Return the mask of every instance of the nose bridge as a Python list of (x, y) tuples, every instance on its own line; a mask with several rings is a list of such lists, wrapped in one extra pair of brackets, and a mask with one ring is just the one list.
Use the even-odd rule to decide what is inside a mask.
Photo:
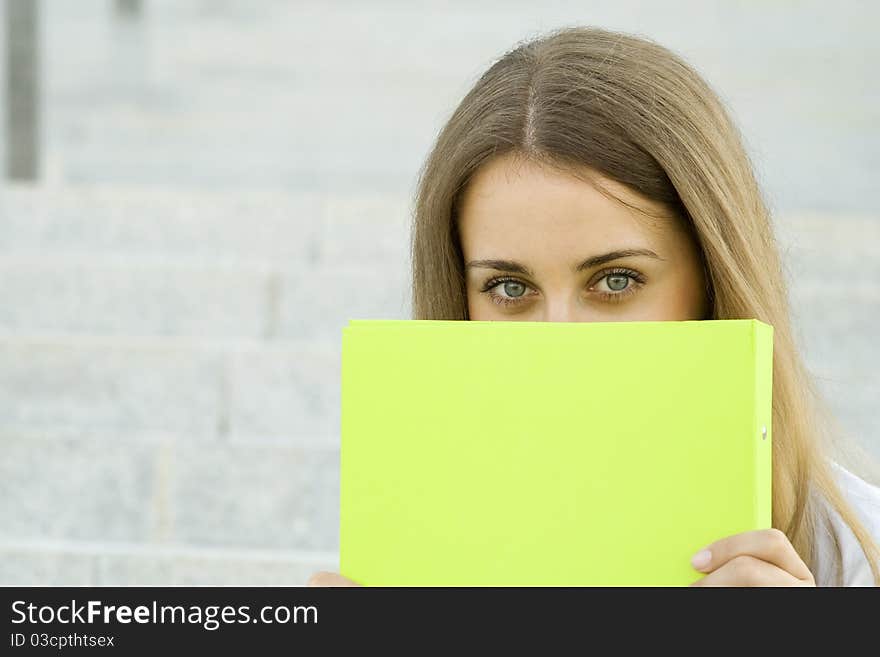
[(565, 322), (584, 321), (578, 318), (580, 311), (577, 299), (561, 290), (557, 290), (547, 294), (543, 321), (560, 322)]

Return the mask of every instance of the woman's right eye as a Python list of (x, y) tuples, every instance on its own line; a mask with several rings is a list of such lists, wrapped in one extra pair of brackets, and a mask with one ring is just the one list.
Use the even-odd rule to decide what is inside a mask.
[[(482, 292), (488, 294), (491, 300), (496, 304), (509, 306), (515, 304), (520, 303), (523, 297), (525, 297), (529, 286), (515, 279), (493, 279), (487, 283)], [(501, 290), (500, 294), (495, 290)]]
[(526, 287), (523, 283), (516, 281), (507, 281), (498, 285), (504, 292), (508, 296), (516, 298), (516, 297), (520, 297), (525, 293)]

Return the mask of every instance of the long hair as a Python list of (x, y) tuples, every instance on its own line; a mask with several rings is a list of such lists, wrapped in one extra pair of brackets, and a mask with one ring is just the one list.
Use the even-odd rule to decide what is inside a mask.
[(795, 346), (785, 274), (764, 200), (737, 128), (711, 87), (675, 53), (648, 39), (597, 28), (567, 27), (519, 44), (496, 61), (475, 83), (442, 129), (419, 174), (411, 236), (413, 319), (468, 320), (463, 257), (457, 224), (460, 198), (472, 175), (489, 159), (505, 154), (531, 159), (583, 177), (584, 170), (600, 173), (671, 209), (699, 244), (706, 279), (711, 319), (758, 319), (774, 327), (772, 424), (773, 428), (773, 525), (786, 534), (801, 557), (815, 571), (814, 536), (821, 520), (817, 490), (854, 532), (868, 559), (876, 582), (880, 584), (880, 551), (838, 488), (826, 450), (834, 422)]

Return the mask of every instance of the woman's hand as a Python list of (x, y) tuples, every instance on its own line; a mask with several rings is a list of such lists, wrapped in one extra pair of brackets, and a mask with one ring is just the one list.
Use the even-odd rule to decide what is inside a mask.
[(336, 573), (322, 571), (312, 575), (307, 582), (306, 586), (313, 587), (356, 587), (360, 585), (355, 582), (344, 577)]
[(797, 553), (784, 533), (776, 529), (768, 529), (741, 533), (716, 541), (692, 557), (692, 564), (695, 569), (708, 574), (690, 586), (815, 586), (814, 577)]

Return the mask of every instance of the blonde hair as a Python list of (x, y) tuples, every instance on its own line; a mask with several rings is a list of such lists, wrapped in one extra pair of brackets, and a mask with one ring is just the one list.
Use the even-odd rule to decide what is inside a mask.
[(834, 429), (830, 414), (798, 353), (793, 336), (785, 275), (766, 207), (739, 134), (722, 103), (706, 82), (676, 54), (648, 39), (597, 28), (569, 26), (517, 46), (494, 63), (466, 95), (436, 139), (436, 143), (420, 172), (412, 228), (412, 310), (414, 319), (468, 320), (467, 297), (457, 219), (461, 195), (474, 173), (490, 159), (505, 154), (528, 158), (582, 176), (586, 167), (672, 209), (701, 247), (711, 319), (755, 318), (774, 326), (773, 385), (773, 526), (785, 533), (805, 563), (815, 572), (814, 536), (821, 519), (820, 503), (813, 494), (817, 490), (853, 531), (868, 559), (876, 582), (880, 584), (879, 549), (837, 487), (825, 448)]

